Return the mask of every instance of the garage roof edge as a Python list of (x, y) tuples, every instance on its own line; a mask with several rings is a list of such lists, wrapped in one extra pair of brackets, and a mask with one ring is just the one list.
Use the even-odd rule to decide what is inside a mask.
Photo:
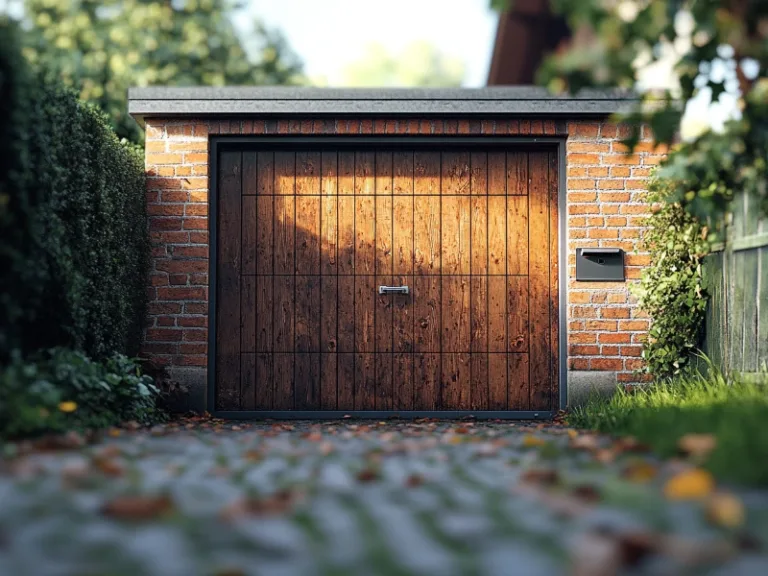
[(499, 86), (480, 88), (392, 88), (378, 89), (356, 88), (278, 87), (234, 87), (148, 87), (130, 88), (128, 92), (129, 114), (141, 123), (145, 117), (273, 115), (453, 115), (472, 116), (506, 114), (523, 115), (600, 116), (629, 111), (637, 101), (636, 94), (618, 90), (583, 90), (576, 94), (552, 95), (545, 88), (528, 86)]

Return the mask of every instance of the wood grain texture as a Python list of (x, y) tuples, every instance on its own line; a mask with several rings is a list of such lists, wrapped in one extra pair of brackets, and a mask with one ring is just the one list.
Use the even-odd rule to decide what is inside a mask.
[(506, 410), (508, 405), (508, 381), (507, 377), (508, 365), (508, 354), (490, 353), (488, 357), (488, 410)]
[(528, 278), (524, 276), (508, 276), (507, 281), (507, 317), (508, 321), (507, 332), (508, 352), (527, 352), (529, 339), (529, 285)]
[(320, 354), (316, 353), (296, 353), (294, 362), (295, 364), (295, 409), (300, 410), (320, 410)]
[(470, 406), (470, 353), (444, 352), (441, 358), (441, 399), (440, 410), (467, 410)]
[(320, 281), (320, 342), (319, 344), (321, 352), (337, 352), (338, 324), (338, 278), (335, 276), (321, 276)]
[(337, 274), (338, 221), (338, 188), (337, 184), (338, 154), (334, 151), (323, 151), (321, 159), (321, 208), (320, 212), (321, 236), (320, 248), (321, 254), (320, 272), (324, 275)]
[(273, 331), (274, 339), (273, 350), (279, 352), (288, 352), (294, 350), (294, 332), (295, 310), (294, 304), (295, 300), (294, 288), (295, 288), (294, 276), (274, 276), (274, 297), (275, 305), (273, 325)]
[(241, 182), (242, 156), (240, 152), (226, 151), (221, 153), (218, 178), (218, 227), (217, 318), (216, 409), (221, 410), (238, 410), (240, 402), (240, 373), (241, 369), (240, 354), (240, 318), (241, 208), (240, 194)]
[(273, 377), (274, 381), (273, 396), (273, 409), (278, 410), (294, 410), (294, 353), (273, 353)]
[(274, 358), (271, 353), (257, 353), (256, 358), (255, 404), (254, 409), (259, 410), (269, 410), (273, 408), (274, 374), (273, 364)]
[(320, 276), (295, 276), (295, 298), (294, 303), (295, 311), (294, 334), (295, 342), (293, 350), (297, 352), (319, 352), (321, 300), (320, 295)]
[(507, 209), (506, 211), (507, 198), (503, 196), (488, 196), (488, 273), (494, 275), (505, 275), (507, 264)]
[(242, 244), (241, 251), (242, 258), (241, 269), (241, 273), (245, 275), (251, 275), (256, 274), (257, 250), (257, 241), (256, 243), (258, 225), (257, 210), (257, 200), (256, 196), (242, 196), (241, 219), (242, 230), (241, 239)]
[(242, 353), (256, 351), (256, 293), (257, 277), (253, 276), (242, 276), (241, 281), (241, 289), (240, 293), (241, 299), (240, 310), (240, 332), (241, 336), (240, 349)]
[[(549, 250), (531, 250), (529, 258), (529, 351), (531, 399), (530, 404), (532, 410), (545, 410), (550, 408), (550, 372), (551, 336), (550, 313), (550, 265)], [(530, 153), (529, 161), (531, 177), (529, 188), (529, 218), (530, 234), (536, 238), (540, 238), (542, 246), (548, 246), (550, 217), (549, 208), (548, 156), (546, 152)]]
[(416, 275), (440, 274), (441, 241), (440, 223), (441, 219), (440, 210), (440, 198), (436, 196), (416, 195), (414, 199), (414, 269)]
[(508, 410), (530, 410), (530, 405), (529, 358), (529, 355), (525, 353), (514, 353), (508, 355)]
[(417, 353), (413, 355), (414, 369), (414, 410), (436, 410), (439, 391), (439, 385), (441, 374), (440, 353)]
[(256, 366), (256, 353), (241, 353), (241, 377), (239, 407), (240, 410), (254, 410), (256, 403), (256, 385), (257, 381)]
[(412, 275), (414, 258), (414, 196), (393, 196), (393, 238), (392, 242), (393, 250), (393, 273), (397, 275)]
[(355, 328), (356, 324), (355, 317), (355, 276), (338, 276), (338, 317), (337, 348), (339, 352), (351, 352), (355, 351)]
[(485, 352), (475, 352), (470, 355), (470, 410), (488, 410), (489, 402), (489, 355)]
[(258, 152), (246, 150), (242, 152), (242, 176), (241, 193), (243, 196), (254, 195), (258, 193)]
[(375, 361), (376, 355), (373, 353), (357, 353), (355, 357), (354, 390), (354, 410), (372, 410), (376, 409), (376, 390)]
[(442, 274), (469, 274), (470, 270), (470, 198), (466, 196), (442, 196), (441, 201), (441, 268)]
[(500, 276), (487, 276), (488, 290), (488, 336), (489, 346), (488, 350), (495, 353), (502, 352), (507, 352), (507, 281), (506, 277)]
[(355, 410), (354, 398), (355, 390), (355, 353), (341, 353), (337, 355), (337, 409), (342, 410)]
[(317, 275), (320, 271), (320, 196), (296, 196), (296, 229), (295, 233), (296, 253), (296, 273)]
[(337, 410), (337, 366), (338, 354), (334, 353), (322, 353), (320, 356), (320, 410)]
[[(507, 196), (507, 275), (528, 275), (529, 240), (528, 219), (528, 196)], [(539, 237), (534, 235), (534, 242), (539, 243)], [(546, 245), (539, 244), (539, 250), (545, 249)]]
[(470, 352), (470, 280), (469, 276), (443, 276), (441, 280), (442, 289), (441, 298), (441, 312), (442, 334), (441, 351), (445, 353), (450, 352)]
[(356, 352), (375, 352), (375, 312), (376, 292), (377, 288), (374, 276), (369, 276), (357, 275), (354, 279), (354, 314), (355, 332), (354, 343)]
[(414, 357), (412, 353), (397, 353), (393, 355), (393, 410), (412, 410), (414, 405)]
[(527, 195), (528, 191), (528, 160), (529, 156), (527, 152), (519, 151), (507, 152), (506, 165), (506, 183), (507, 195), (511, 196), (516, 195)]
[(432, 276), (415, 276), (413, 282), (414, 335), (414, 350), (420, 352), (430, 352), (439, 353), (441, 349), (441, 286), (440, 277)]
[(256, 219), (257, 223), (255, 248), (256, 250), (256, 257), (255, 272), (262, 276), (271, 276), (274, 271), (273, 263), (274, 253), (274, 241), (273, 232), (275, 215), (274, 214), (274, 199), (272, 195), (256, 196)]

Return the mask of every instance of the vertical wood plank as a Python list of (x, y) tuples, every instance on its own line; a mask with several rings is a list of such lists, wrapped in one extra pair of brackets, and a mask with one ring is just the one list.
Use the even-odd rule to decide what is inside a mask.
[(508, 363), (508, 355), (499, 353), (490, 353), (488, 356), (488, 409), (493, 410), (506, 410), (508, 405), (507, 377)]
[(495, 152), (488, 152), (487, 167), (487, 193), (490, 195), (497, 195), (506, 196), (507, 192), (506, 187), (507, 180), (506, 169), (506, 152)]
[(241, 192), (243, 196), (254, 195), (258, 193), (258, 152), (254, 151), (242, 151), (242, 179)]
[(436, 410), (439, 391), (439, 383), (441, 375), (440, 362), (440, 353), (416, 353), (414, 356), (414, 410)]
[(273, 332), (275, 301), (273, 295), (273, 277), (259, 276), (256, 279), (256, 348), (260, 353), (274, 350)]
[(414, 159), (414, 155), (413, 151), (404, 151), (398, 150), (393, 153), (393, 194), (410, 196), (413, 195), (414, 183), (414, 174), (413, 169)]
[(442, 196), (440, 200), (441, 204), (441, 226), (442, 230), (441, 247), (442, 251), (441, 258), (441, 266), (442, 274), (470, 274), (470, 200), (468, 196)]
[(508, 410), (530, 410), (529, 357), (527, 353), (512, 353), (508, 355)]
[[(533, 249), (529, 255), (529, 360), (531, 397), (530, 406), (532, 410), (545, 410), (550, 408), (551, 381), (550, 376), (551, 347), (549, 250)], [(544, 151), (529, 154), (530, 177), (529, 192), (529, 222), (531, 236), (540, 239), (543, 246), (549, 246), (550, 238), (549, 221), (549, 174), (548, 155)]]
[(354, 195), (355, 163), (354, 152), (341, 151), (338, 156), (338, 196), (338, 274), (353, 274), (355, 261), (354, 255), (355, 250), (355, 208)]
[(375, 305), (376, 289), (374, 276), (367, 276), (360, 275), (355, 276), (354, 295), (354, 315), (355, 335), (354, 339), (355, 351), (360, 352), (375, 352), (375, 336), (374, 332), (375, 326)]
[(507, 279), (502, 276), (487, 276), (488, 290), (488, 339), (490, 352), (507, 352), (507, 311), (506, 307), (507, 299)]
[(321, 281), (320, 310), (320, 350), (323, 352), (337, 352), (337, 340), (338, 280), (336, 276), (322, 276), (320, 280)]
[(338, 354), (334, 353), (322, 353), (320, 356), (320, 410), (337, 410), (337, 362)]
[(296, 153), (296, 194), (301, 195), (320, 195), (321, 154), (319, 151), (301, 151)]
[(390, 194), (389, 196), (376, 196), (375, 202), (376, 226), (375, 236), (376, 240), (375, 271), (377, 275), (391, 275), (393, 270), (393, 198)]
[[(514, 275), (528, 275), (529, 236), (528, 223), (528, 196), (507, 196), (507, 274)], [(534, 236), (534, 250), (547, 251), (547, 248), (538, 242), (538, 237)]]
[(320, 354), (316, 353), (295, 353), (295, 408), (298, 410), (318, 410), (320, 407)]
[(413, 196), (394, 196), (393, 201), (393, 258), (394, 274), (399, 275), (412, 275), (414, 258), (413, 255), (414, 239), (413, 235), (414, 229), (414, 200)]
[(440, 240), (441, 231), (440, 196), (415, 195), (414, 200), (414, 260), (415, 274), (420, 275), (439, 274), (440, 268), (441, 245)]
[(338, 166), (338, 155), (336, 151), (323, 151), (321, 161), (321, 192), (322, 196), (321, 203), (321, 274), (337, 274), (338, 222), (337, 170)]
[(241, 217), (241, 152), (225, 151), (220, 154), (218, 181), (218, 257), (217, 282), (217, 314), (216, 351), (217, 355), (216, 372), (216, 409), (221, 410), (235, 410), (239, 408), (240, 370), (240, 351), (241, 337), (239, 329), (241, 320), (240, 315)]
[(433, 352), (438, 354), (441, 350), (440, 346), (441, 334), (441, 294), (440, 277), (434, 276), (415, 276), (413, 283), (413, 296), (412, 300), (414, 312), (414, 350), (420, 352)]
[(295, 222), (296, 218), (295, 209), (295, 154), (291, 152), (275, 152), (275, 172), (276, 192), (274, 210), (274, 262), (276, 274), (293, 274), (295, 270)]
[(292, 353), (273, 353), (273, 375), (274, 379), (273, 398), (273, 409), (278, 410), (294, 410), (294, 354)]
[(494, 275), (506, 275), (507, 259), (506, 253), (507, 243), (507, 209), (506, 211), (507, 198), (503, 196), (488, 196), (488, 273)]
[(529, 339), (529, 307), (528, 278), (524, 276), (508, 276), (507, 281), (507, 313), (508, 323), (507, 352), (527, 352)]
[(274, 152), (258, 152), (257, 187), (257, 210), (256, 249), (256, 273), (263, 275), (272, 275), (274, 271), (273, 265), (274, 249), (274, 241), (273, 232), (275, 215), (274, 210), (274, 161)]
[(256, 387), (257, 383), (256, 364), (256, 353), (243, 353), (241, 356), (241, 377), (240, 390), (239, 409), (244, 410), (254, 410), (256, 405)]
[(487, 352), (473, 352), (470, 356), (470, 368), (471, 372), (470, 377), (470, 401), (472, 410), (488, 410), (489, 402), (488, 396), (489, 392), (488, 356)]
[(338, 276), (338, 324), (337, 347), (339, 352), (351, 352), (355, 351), (355, 328), (356, 324), (355, 317), (355, 280), (354, 276)]
[(376, 408), (375, 371), (375, 359), (376, 355), (372, 353), (358, 353), (355, 357), (354, 401), (354, 410), (373, 410)]
[(241, 296), (240, 329), (241, 339), (240, 348), (241, 352), (256, 352), (256, 290), (257, 278), (254, 276), (241, 276)]
[(274, 373), (273, 356), (271, 353), (258, 353), (256, 356), (256, 371), (255, 410), (271, 410), (273, 407)]
[(340, 410), (351, 410), (355, 409), (354, 397), (355, 373), (355, 353), (341, 353), (337, 355), (337, 369), (338, 373), (337, 386), (337, 408)]
[(467, 410), (470, 406), (470, 384), (471, 370), (469, 353), (449, 352), (443, 352), (441, 360), (441, 410)]
[(242, 246), (241, 250), (242, 258), (241, 274), (250, 275), (256, 274), (257, 252), (257, 231), (258, 227), (257, 218), (257, 200), (256, 196), (242, 196)]
[(376, 224), (375, 197), (371, 195), (355, 195), (355, 274), (373, 274), (375, 269), (375, 252), (376, 244), (375, 240)]
[(413, 357), (413, 353), (395, 353), (393, 356), (393, 410), (412, 410), (414, 405), (414, 388)]
[(296, 196), (296, 274), (319, 274), (320, 270), (320, 196)]
[(528, 160), (529, 156), (527, 152), (515, 151), (507, 151), (506, 168), (506, 177), (507, 195), (527, 195), (528, 191)]
[(375, 359), (375, 389), (376, 393), (375, 404), (375, 410), (392, 410), (394, 393), (393, 382), (393, 361), (394, 355), (390, 353), (378, 353), (374, 355)]
[(470, 339), (470, 351), (474, 353), (485, 353), (489, 351), (488, 334), (488, 278), (484, 276), (473, 276), (470, 281), (470, 318), (471, 322)]
[(472, 153), (471, 160), (471, 214), (470, 230), (471, 250), (471, 274), (486, 274), (488, 270), (488, 210), (487, 187), (487, 152)]
[(442, 334), (442, 352), (468, 352), (470, 348), (470, 276), (442, 276), (441, 310)]
[(549, 261), (550, 289), (549, 297), (550, 307), (550, 367), (551, 409), (556, 410), (560, 408), (560, 363), (559, 336), (560, 332), (559, 323), (560, 315), (559, 264), (559, 221), (558, 214), (559, 210), (558, 201), (559, 184), (558, 163), (558, 156), (556, 151), (550, 151), (549, 156)]
[(295, 320), (294, 324), (295, 344), (293, 349), (297, 352), (316, 352), (320, 351), (319, 339), (320, 335), (320, 276), (295, 276)]
[(414, 159), (414, 226), (414, 259), (415, 273), (421, 275), (439, 273), (441, 249), (440, 243), (441, 233), (440, 219), (441, 215), (439, 194), (440, 188), (441, 159), (439, 153), (429, 152), (414, 152)]
[(442, 167), (442, 174), (441, 191), (443, 195), (466, 195), (470, 194), (470, 156), (468, 151), (458, 151), (454, 152), (443, 152), (441, 161)]
[(274, 299), (275, 303), (273, 332), (274, 338), (273, 350), (279, 352), (289, 352), (294, 350), (294, 321), (295, 317), (294, 302), (294, 286), (295, 288), (294, 276), (275, 276), (274, 281)]

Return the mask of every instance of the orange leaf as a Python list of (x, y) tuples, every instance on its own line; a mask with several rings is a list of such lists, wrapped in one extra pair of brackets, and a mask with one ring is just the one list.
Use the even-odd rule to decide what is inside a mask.
[(700, 499), (711, 494), (715, 486), (714, 480), (709, 472), (698, 468), (694, 468), (677, 474), (669, 479), (664, 486), (664, 493), (667, 498), (671, 500), (679, 500)]
[(728, 528), (735, 528), (740, 526), (744, 523), (745, 515), (744, 507), (740, 499), (733, 495), (725, 493), (714, 493), (707, 503), (705, 510), (706, 517), (712, 524)]
[(621, 476), (630, 481), (641, 483), (648, 482), (654, 479), (657, 474), (657, 468), (651, 464), (644, 461), (639, 461), (629, 464), (623, 471)]
[(120, 496), (108, 502), (102, 507), (101, 512), (105, 515), (112, 518), (124, 520), (146, 520), (153, 519), (171, 512), (174, 508), (173, 503), (169, 497), (164, 496)]

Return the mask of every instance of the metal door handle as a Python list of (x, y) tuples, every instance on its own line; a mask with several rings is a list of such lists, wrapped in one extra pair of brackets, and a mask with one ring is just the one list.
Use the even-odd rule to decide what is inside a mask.
[(409, 286), (379, 286), (378, 292), (380, 295), (387, 294), (409, 294)]

